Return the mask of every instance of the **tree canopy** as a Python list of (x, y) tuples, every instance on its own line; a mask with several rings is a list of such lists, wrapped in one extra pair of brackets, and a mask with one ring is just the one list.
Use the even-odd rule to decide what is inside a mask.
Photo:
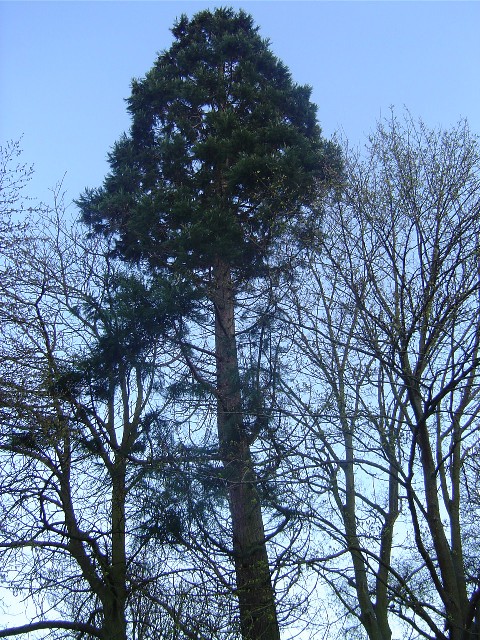
[(116, 143), (109, 157), (111, 171), (101, 188), (85, 192), (79, 201), (83, 217), (95, 230), (118, 236), (118, 249), (125, 257), (179, 270), (209, 269), (215, 257), (222, 257), (246, 275), (261, 264), (272, 238), (281, 231), (286, 220), (301, 215), (305, 208), (315, 206), (320, 182), (326, 181), (338, 164), (336, 147), (322, 139), (316, 116), (316, 106), (310, 102), (310, 87), (295, 85), (288, 70), (271, 52), (268, 42), (261, 38), (249, 15), (229, 9), (199, 12), (192, 20), (183, 15), (172, 30), (175, 41), (169, 50), (162, 53), (144, 78), (133, 82), (128, 107), (132, 117), (131, 131)]

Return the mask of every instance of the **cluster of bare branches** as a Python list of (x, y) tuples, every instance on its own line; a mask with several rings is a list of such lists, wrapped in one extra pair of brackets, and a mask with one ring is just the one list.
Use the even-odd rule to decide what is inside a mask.
[[(334, 638), (337, 633), (372, 640), (406, 637), (433, 640), (477, 640), (480, 636), (479, 510), (480, 316), (480, 162), (478, 142), (464, 122), (445, 132), (394, 115), (374, 132), (364, 152), (344, 150), (344, 170), (338, 184), (321, 203), (321, 215), (292, 228), (289, 246), (272, 258), (271, 275), (236, 294), (239, 386), (243, 392), (231, 411), (242, 413), (254, 474), (241, 480), (261, 504), (272, 581), (282, 627)], [(53, 208), (33, 208), (20, 233), (9, 217), (20, 210), (18, 191), (30, 170), (9, 165), (17, 147), (7, 148), (0, 185), (2, 224), (0, 291), (0, 566), (9, 588), (33, 601), (37, 616), (20, 628), (0, 631), (1, 637), (47, 628), (52, 637), (229, 639), (241, 637), (236, 601), (235, 562), (226, 479), (218, 446), (215, 420), (218, 396), (212, 308), (203, 305), (186, 315), (167, 282), (117, 261), (106, 239), (93, 238), (62, 215), (63, 205), (57, 191)]]
[(328, 203), (306, 250), (301, 276), (285, 303), (285, 313), (292, 329), (291, 341), (304, 377), (285, 381), (286, 391), (303, 434), (304, 480), (311, 486), (311, 514), (321, 545), (311, 562), (347, 612), (361, 624), (360, 636), (378, 640), (396, 636), (464, 640), (478, 637), (480, 582), (478, 555), (478, 464), (480, 377), (480, 170), (478, 142), (463, 122), (450, 131), (434, 131), (406, 116), (402, 122), (393, 116), (378, 126), (363, 154), (346, 149), (344, 182)]

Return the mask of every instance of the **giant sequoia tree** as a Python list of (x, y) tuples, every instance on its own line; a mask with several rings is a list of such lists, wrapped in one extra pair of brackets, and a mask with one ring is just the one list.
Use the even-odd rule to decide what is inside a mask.
[[(191, 19), (183, 16), (172, 29), (175, 40), (170, 49), (161, 54), (143, 80), (133, 82), (129, 108), (132, 118), (131, 132), (119, 140), (110, 155), (111, 171), (100, 189), (86, 191), (78, 202), (84, 218), (96, 231), (116, 238), (118, 253), (133, 262), (139, 262), (179, 283), (194, 283), (197, 294), (212, 311), (213, 355), (217, 379), (210, 389), (217, 401), (218, 447), (228, 493), (233, 539), (233, 550), (242, 634), (245, 639), (277, 639), (279, 635), (274, 596), (268, 562), (261, 503), (251, 450), (253, 435), (245, 424), (235, 325), (236, 308), (243, 288), (267, 274), (270, 250), (289, 222), (310, 210), (336, 161), (335, 149), (322, 139), (308, 87), (295, 85), (287, 68), (274, 56), (247, 14), (227, 9), (201, 12)], [(200, 380), (201, 374), (189, 359), (193, 375)]]

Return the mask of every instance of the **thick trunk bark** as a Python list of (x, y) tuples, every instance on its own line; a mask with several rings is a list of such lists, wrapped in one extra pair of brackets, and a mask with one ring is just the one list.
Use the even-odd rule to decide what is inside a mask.
[(112, 471), (112, 487), (111, 510), (112, 562), (109, 576), (107, 577), (108, 593), (104, 607), (104, 613), (105, 627), (104, 632), (106, 640), (127, 640), (126, 621), (125, 611), (126, 607), (126, 558), (125, 535), (125, 504), (126, 490), (125, 486), (126, 470), (126, 463), (122, 455), (118, 453)]
[(220, 451), (227, 481), (233, 534), (233, 546), (242, 636), (244, 640), (279, 640), (280, 636), (276, 612), (275, 599), (270, 574), (261, 507), (251, 455), (248, 437), (244, 430), (234, 318), (235, 300), (229, 265), (218, 259), (214, 269), (213, 299), (215, 311), (215, 338), (218, 404), (218, 431)]
[(109, 606), (104, 606), (104, 625), (102, 629), (102, 638), (105, 640), (127, 640), (126, 627), (126, 623), (124, 613), (117, 608), (117, 604), (112, 601)]

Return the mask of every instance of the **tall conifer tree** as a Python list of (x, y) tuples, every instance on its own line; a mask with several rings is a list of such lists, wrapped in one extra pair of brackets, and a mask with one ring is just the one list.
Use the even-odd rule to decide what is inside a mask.
[(268, 42), (261, 38), (249, 15), (229, 9), (200, 12), (191, 19), (183, 15), (172, 29), (174, 42), (142, 80), (133, 82), (128, 104), (132, 119), (131, 131), (114, 146), (109, 158), (111, 170), (100, 189), (86, 191), (78, 202), (84, 218), (95, 231), (116, 237), (118, 252), (128, 260), (148, 264), (151, 269), (193, 283), (214, 314), (218, 445), (228, 489), (241, 627), (244, 640), (279, 640), (279, 629), (267, 554), (261, 504), (251, 452), (251, 440), (243, 416), (235, 317), (237, 301), (241, 287), (264, 275), (273, 241), (284, 233), (285, 224), (300, 216), (317, 202), (319, 184), (324, 184), (338, 160), (335, 147), (322, 139), (308, 87), (295, 85), (287, 68), (272, 54)]

